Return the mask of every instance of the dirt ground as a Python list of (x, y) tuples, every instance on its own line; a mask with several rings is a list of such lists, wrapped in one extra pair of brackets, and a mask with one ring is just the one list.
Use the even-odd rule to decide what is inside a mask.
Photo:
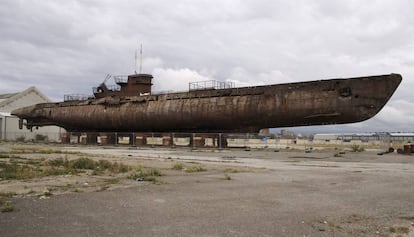
[[(0, 214), (0, 236), (414, 236), (414, 156), (391, 154), (378, 155), (371, 152), (347, 152), (342, 154), (335, 150), (306, 152), (302, 151), (284, 150), (277, 152), (270, 150), (191, 150), (187, 148), (167, 149), (163, 148), (99, 147), (0, 143), (0, 178), (6, 163), (24, 167), (25, 177), (3, 176), (0, 181), (0, 200), (3, 208)], [(75, 166), (80, 159), (91, 161), (96, 166), (86, 167)], [(104, 170), (102, 160), (111, 162)]]

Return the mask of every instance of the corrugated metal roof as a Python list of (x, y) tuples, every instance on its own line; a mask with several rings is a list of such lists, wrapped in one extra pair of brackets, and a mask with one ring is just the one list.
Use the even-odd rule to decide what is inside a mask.
[(9, 98), (13, 96), (19, 94), (17, 93), (9, 93), (5, 94), (0, 94), (0, 100), (8, 99)]
[(323, 134), (315, 134), (316, 137), (316, 135), (321, 136), (373, 136), (377, 134), (378, 133), (327, 133)]
[[(33, 86), (23, 91), (18, 93), (14, 93), (4, 94), (1, 95), (3, 99), (0, 99), (0, 108), (17, 100), (22, 97), (23, 97), (28, 94), (33, 92), (35, 93), (46, 102), (51, 102), (51, 100), (46, 97), (43, 93), (39, 91), (36, 87)], [(36, 103), (30, 103), (26, 106), (31, 105)]]
[(403, 133), (390, 133), (391, 136), (395, 136), (408, 137), (414, 137), (414, 133), (407, 133), (401, 132)]
[[(337, 137), (346, 136), (365, 137), (381, 135), (378, 133), (335, 133), (329, 134), (329, 133), (327, 134), (316, 134), (313, 136), (339, 136)], [(414, 133), (412, 132), (390, 132), (392, 133), (387, 133), (391, 136), (395, 136), (410, 137), (414, 137)]]

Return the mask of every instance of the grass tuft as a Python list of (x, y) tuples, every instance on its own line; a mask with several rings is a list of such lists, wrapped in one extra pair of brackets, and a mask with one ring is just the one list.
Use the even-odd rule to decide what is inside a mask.
[(71, 167), (75, 169), (90, 169), (92, 170), (97, 168), (98, 166), (97, 162), (94, 161), (94, 160), (87, 158), (79, 158), (72, 163)]
[(202, 172), (207, 171), (207, 169), (201, 166), (191, 166), (193, 167), (189, 167), (184, 170), (189, 173), (198, 172)]
[(162, 176), (162, 173), (157, 169), (152, 168), (150, 169), (141, 168), (139, 171), (139, 172), (129, 175), (128, 178), (133, 180), (142, 181), (149, 181), (154, 183), (158, 183), (156, 177), (161, 176)]
[(14, 203), (10, 202), (11, 201), (7, 201), (3, 203), (1, 207), (1, 212), (11, 212), (15, 210), (15, 206)]
[(400, 226), (396, 226), (398, 227), (390, 227), (389, 231), (392, 233), (394, 233), (400, 235), (405, 234), (409, 234), (410, 230), (408, 227)]
[(8, 198), (12, 198), (15, 194), (16, 193), (10, 192), (5, 192), (7, 193), (1, 192), (0, 193), (0, 198), (3, 197)]
[(365, 150), (362, 146), (355, 144), (354, 143), (351, 147), (351, 150), (354, 152), (363, 152)]
[(226, 173), (239, 173), (240, 171), (238, 169), (234, 168), (227, 168), (223, 171)]
[(183, 170), (184, 169), (184, 165), (181, 163), (175, 163), (172, 168), (172, 169), (177, 170)]
[(83, 170), (93, 170), (95, 175), (105, 171), (109, 171), (113, 173), (124, 173), (129, 171), (133, 168), (124, 164), (116, 162), (112, 163), (104, 160), (97, 161), (87, 158), (80, 158), (70, 161), (66, 158), (59, 158), (46, 161), (47, 162), (20, 160), (14, 158), (7, 162), (0, 162), (0, 179), (6, 180), (10, 180), (14, 179), (21, 180), (33, 178), (39, 178), (47, 176), (52, 176), (72, 174), (76, 174)]
[(56, 158), (58, 159), (49, 160), (47, 163), (48, 165), (58, 167), (69, 167), (69, 162), (67, 158), (63, 159), (64, 158)]
[(10, 155), (7, 153), (0, 152), (0, 158), (10, 158)]

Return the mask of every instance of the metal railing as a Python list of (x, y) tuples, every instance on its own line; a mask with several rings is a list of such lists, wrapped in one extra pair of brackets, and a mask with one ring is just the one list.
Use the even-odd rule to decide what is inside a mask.
[(235, 84), (234, 82), (223, 82), (214, 80), (210, 80), (208, 81), (190, 82), (189, 85), (189, 91), (200, 90), (204, 90), (221, 89), (225, 89), (234, 88)]
[(94, 96), (82, 94), (67, 94), (65, 95), (64, 96), (64, 101), (76, 101), (87, 100), (91, 98), (94, 98)]
[(120, 75), (116, 76), (113, 76), (115, 82), (118, 83), (127, 83), (128, 81), (128, 76), (124, 75)]
[[(107, 86), (107, 89), (110, 91), (119, 91), (121, 90), (121, 86), (117, 85), (111, 85)], [(97, 93), (101, 93), (104, 91), (99, 90), (99, 87), (93, 87), (92, 89), (94, 94)]]

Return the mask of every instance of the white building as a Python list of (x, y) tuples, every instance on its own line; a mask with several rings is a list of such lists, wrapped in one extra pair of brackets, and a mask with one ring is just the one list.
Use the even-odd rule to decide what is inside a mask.
[(24, 127), (23, 129), (19, 129), (19, 118), (15, 117), (10, 114), (13, 110), (24, 107), (32, 105), (39, 103), (51, 102), (48, 98), (35, 87), (31, 87), (23, 91), (16, 93), (0, 94), (0, 140), (41, 140), (56, 141), (60, 141), (60, 133), (65, 131), (61, 128), (56, 126), (50, 126), (42, 127), (38, 129), (29, 130)]
[(393, 133), (390, 133), (391, 140), (394, 141), (400, 141), (413, 143), (414, 141), (414, 133), (397, 132)]

